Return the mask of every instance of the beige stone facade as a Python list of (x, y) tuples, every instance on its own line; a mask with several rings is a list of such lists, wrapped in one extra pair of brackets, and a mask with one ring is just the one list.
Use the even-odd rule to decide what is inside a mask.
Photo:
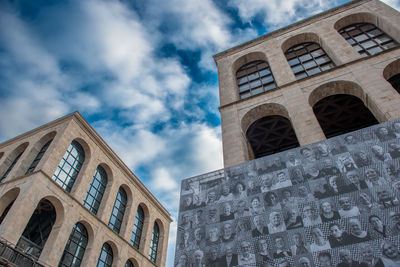
[[(72, 229), (77, 222), (83, 223), (88, 232), (88, 242), (81, 266), (96, 266), (102, 245), (106, 242), (111, 246), (113, 253), (113, 266), (123, 266), (129, 258), (135, 267), (156, 266), (165, 266), (169, 229), (171, 218), (167, 211), (85, 120), (79, 113), (74, 113), (45, 125), (0, 144), (0, 176), (4, 173), (17, 154), (25, 148), (20, 158), (0, 186), (0, 215), (10, 203), (14, 202), (0, 226), (0, 237), (13, 244), (17, 243), (33, 212), (41, 199), (47, 199), (56, 209), (56, 221), (39, 257), (40, 262), (50, 266), (57, 266), (62, 255)], [(85, 153), (85, 160), (70, 193), (61, 188), (52, 178), (65, 152), (73, 140), (77, 141), (83, 148)], [(108, 177), (108, 183), (98, 211), (96, 216), (82, 205), (93, 176), (98, 165), (103, 167)], [(119, 235), (107, 225), (120, 187), (123, 187), (127, 194), (127, 206)], [(139, 250), (129, 244), (137, 210), (140, 204), (143, 209), (145, 216), (144, 225)], [(160, 231), (156, 263), (149, 260), (149, 251), (151, 243), (154, 221), (158, 224)], [(53, 139), (38, 165), (31, 174), (23, 175), (43, 145), (52, 138)]]
[[(391, 76), (400, 72), (400, 46), (395, 47), (373, 56), (363, 57), (338, 33), (339, 29), (349, 24), (364, 22), (372, 23), (392, 37), (395, 41), (400, 42), (400, 15), (397, 11), (377, 0), (361, 0), (354, 1), (271, 33), (218, 54), (214, 58), (218, 68), (221, 118), (224, 161), (225, 167), (245, 162), (254, 158), (251, 148), (246, 138), (246, 132), (249, 126), (258, 119), (270, 115), (280, 115), (289, 119), (301, 146), (323, 140), (326, 138), (311, 107), (324, 97), (336, 94), (347, 94), (356, 96), (362, 100), (379, 122), (383, 122), (400, 117), (400, 96), (387, 80)], [(316, 42), (325, 50), (336, 66), (329, 70), (297, 81), (283, 53), (290, 47), (303, 42)], [(268, 62), (277, 84), (277, 88), (245, 99), (240, 99), (236, 76), (237, 70), (245, 64), (255, 60), (264, 60)]]

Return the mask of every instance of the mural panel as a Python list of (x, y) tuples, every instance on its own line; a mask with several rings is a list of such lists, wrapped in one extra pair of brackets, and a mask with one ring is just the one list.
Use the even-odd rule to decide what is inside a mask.
[(400, 120), (394, 120), (317, 143), (268, 156), (214, 172), (182, 180), (175, 264), (181, 267), (205, 266), (209, 267), (256, 266), (266, 267), (273, 266), (285, 267), (292, 266), (310, 267), (315, 266), (366, 266), (389, 267), (400, 266), (400, 209), (399, 205), (400, 191)]

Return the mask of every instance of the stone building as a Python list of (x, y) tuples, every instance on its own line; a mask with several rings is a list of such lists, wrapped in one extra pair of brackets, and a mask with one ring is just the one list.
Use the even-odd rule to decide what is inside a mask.
[[(400, 97), (399, 93), (400, 53), (400, 16), (398, 12), (380, 1), (368, 0), (366, 1), (354, 1), (283, 28), (218, 54), (214, 58), (218, 68), (224, 164), (227, 167), (288, 148), (310, 144), (347, 131), (359, 129), (371, 124), (373, 120), (365, 118), (364, 114), (370, 112), (379, 123), (400, 117)], [(288, 130), (286, 140), (271, 139), (270, 143), (260, 144), (259, 130), (269, 123), (283, 123), (281, 131)], [(347, 118), (354, 116), (364, 121), (356, 126), (347, 125), (334, 131), (334, 125), (346, 121), (337, 117), (330, 117), (329, 113), (346, 114)], [(364, 113), (358, 115), (357, 103)], [(348, 101), (345, 106), (339, 105), (344, 102)]]
[(4, 142), (0, 146), (0, 262), (6, 266), (133, 266), (165, 266), (169, 229), (171, 218), (166, 210), (79, 113), (71, 114)]
[(224, 169), (182, 180), (175, 266), (253, 266), (270, 267), (275, 266), (329, 267), (356, 266), (400, 266), (400, 23), (400, 13), (377, 0), (356, 0), (288, 26), (213, 56), (218, 69)]

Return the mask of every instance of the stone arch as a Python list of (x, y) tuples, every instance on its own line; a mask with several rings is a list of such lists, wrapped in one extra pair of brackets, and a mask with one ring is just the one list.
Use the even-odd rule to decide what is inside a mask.
[(20, 192), (20, 188), (19, 187), (15, 187), (5, 193), (0, 199), (0, 224), (4, 219), (7, 214), (8, 210), (10, 209), (12, 205), (19, 195)]
[(165, 234), (165, 227), (162, 221), (158, 218), (156, 218), (153, 223), (152, 228), (153, 229), (154, 222), (155, 223), (157, 223), (159, 228), (159, 240), (158, 244), (157, 253), (156, 264), (159, 265), (161, 260), (161, 258), (165, 255), (162, 255), (164, 242)]
[(95, 237), (93, 236), (95, 236), (94, 231), (90, 223), (83, 219), (82, 219), (78, 221), (74, 224), (74, 225), (78, 223), (80, 223), (85, 226), (86, 229), (88, 234), (88, 248), (92, 244)]
[(377, 24), (378, 20), (377, 16), (371, 13), (366, 12), (362, 12), (360, 13), (356, 13), (348, 15), (336, 21), (333, 26), (335, 30), (339, 31), (342, 28), (352, 24), (359, 23), (370, 23), (375, 25), (378, 26)]
[[(27, 157), (23, 165), (25, 165), (20, 168), (21, 175), (23, 173), (27, 174), (26, 172), (28, 168), (33, 170), (33, 166), (32, 169), (30, 166), (36, 158), (38, 154), (47, 142), (51, 142), (51, 140), (53, 140), (57, 133), (56, 131), (53, 131), (48, 133), (41, 138), (34, 144)], [(40, 162), (36, 163), (39, 164)]]
[(349, 132), (376, 124), (379, 113), (378, 109), (372, 109), (373, 105), (369, 103), (369, 99), (360, 86), (354, 82), (346, 81), (333, 81), (321, 85), (314, 89), (309, 96), (309, 103), (312, 108), (317, 119), (327, 138)]
[(111, 240), (108, 240), (103, 243), (103, 244), (106, 243), (111, 247), (113, 254), (113, 266), (116, 263), (119, 257), (119, 252), (118, 247), (115, 242)]
[(397, 59), (386, 66), (383, 71), (383, 76), (392, 86), (400, 95), (400, 59)]
[(91, 153), (92, 151), (88, 143), (83, 139), (79, 137), (74, 139), (72, 139), (70, 144), (75, 141), (76, 142), (81, 146), (84, 152), (84, 159), (83, 163), (75, 180), (72, 185), (70, 193), (74, 194), (79, 187), (81, 183), (85, 173), (88, 165), (92, 156)]
[(246, 113), (241, 120), (242, 134), (245, 141), (249, 159), (253, 159), (295, 147), (299, 146), (299, 144), (290, 119), (288, 112), (284, 106), (276, 103), (268, 103), (257, 106)]
[(245, 133), (251, 124), (255, 122), (257, 120), (263, 117), (271, 115), (279, 115), (284, 117), (290, 119), (289, 115), (287, 110), (283, 105), (275, 103), (267, 103), (255, 107), (250, 110), (243, 116), (241, 120), (241, 124), (242, 132)]
[(9, 172), (11, 172), (16, 167), (13, 165), (17, 165), (21, 160), (20, 157), (22, 157), (22, 156), (29, 144), (30, 143), (26, 142), (20, 145), (11, 152), (3, 162), (1, 167), (0, 168), (0, 182), (4, 182), (3, 180), (5, 179)]
[(400, 34), (400, 29), (397, 28), (392, 25), (386, 19), (379, 17), (376, 15), (372, 13), (366, 12), (362, 12), (358, 13), (354, 13), (346, 16), (336, 21), (333, 26), (335, 30), (339, 31), (342, 28), (352, 24), (359, 23), (370, 23), (376, 26), (388, 34), (397, 41), (399, 42)]
[(144, 245), (146, 237), (146, 233), (151, 229), (152, 225), (150, 225), (150, 212), (148, 207), (144, 202), (140, 202), (134, 210), (135, 212), (135, 216), (136, 218), (137, 209), (141, 206), (143, 210), (144, 214), (144, 220), (143, 227), (141, 235), (140, 242), (139, 251), (143, 252), (141, 253), (146, 253)]
[[(90, 179), (90, 184), (92, 181), (93, 178), (94, 180), (94, 174), (96, 173), (97, 169), (99, 166), (103, 168), (106, 174), (107, 178), (107, 183), (101, 200), (100, 205), (97, 211), (97, 216), (101, 217), (104, 211), (105, 205), (107, 205), (107, 199), (109, 198), (113, 182), (114, 181), (113, 172), (110, 166), (107, 164), (103, 162), (99, 164), (98, 164), (91, 178)], [(87, 190), (86, 194), (87, 196), (89, 189), (90, 191), (90, 185)]]
[(247, 54), (242, 56), (235, 60), (235, 61), (232, 65), (232, 72), (234, 77), (236, 77), (236, 73), (239, 68), (244, 65), (253, 61), (260, 60), (266, 61), (268, 62), (266, 55), (264, 52), (256, 51), (255, 52), (251, 52)]
[(131, 257), (124, 262), (127, 262), (128, 260), (132, 262), (130, 263), (132, 263), (134, 267), (139, 267), (139, 265), (138, 261), (134, 258)]
[(64, 206), (62, 202), (57, 196), (51, 195), (47, 195), (47, 196), (40, 198), (42, 199), (38, 201), (40, 202), (43, 199), (45, 199), (49, 201), (54, 207), (56, 212), (56, 219), (53, 227), (56, 228), (61, 227), (65, 217), (65, 210)]
[(353, 82), (349, 81), (340, 80), (338, 81), (334, 81), (322, 84), (313, 90), (312, 91), (309, 96), (309, 103), (311, 107), (315, 105), (315, 103), (324, 98), (331, 95), (340, 94), (347, 94), (355, 96), (361, 99), (365, 105), (366, 100), (366, 96), (362, 88), (357, 84)]
[(400, 73), (400, 59), (398, 59), (390, 63), (384, 68), (383, 73), (383, 77), (387, 80), (388, 80), (395, 75)]
[(313, 42), (317, 43), (322, 46), (320, 37), (315, 33), (309, 32), (305, 33), (301, 33), (294, 36), (290, 37), (283, 42), (281, 46), (281, 48), (284, 54), (290, 47), (306, 42)]

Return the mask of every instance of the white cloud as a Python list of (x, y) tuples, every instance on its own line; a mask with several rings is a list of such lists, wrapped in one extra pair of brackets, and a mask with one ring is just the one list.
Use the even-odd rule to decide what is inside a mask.
[(262, 15), (264, 18), (264, 26), (274, 29), (281, 27), (305, 17), (308, 17), (313, 14), (318, 13), (330, 7), (332, 7), (336, 4), (336, 0), (325, 0), (327, 1), (317, 0), (304, 1), (302, 0), (287, 0), (283, 1), (279, 0), (250, 0), (246, 1), (234, 0), (230, 0), (229, 4), (238, 9), (239, 15), (244, 22), (249, 22), (258, 15)]
[(162, 168), (158, 168), (153, 171), (152, 172), (152, 176), (154, 177), (151, 183), (151, 186), (154, 190), (159, 191), (168, 191), (175, 190), (178, 186), (178, 185), (177, 181), (173, 178), (165, 167), (160, 167)]

